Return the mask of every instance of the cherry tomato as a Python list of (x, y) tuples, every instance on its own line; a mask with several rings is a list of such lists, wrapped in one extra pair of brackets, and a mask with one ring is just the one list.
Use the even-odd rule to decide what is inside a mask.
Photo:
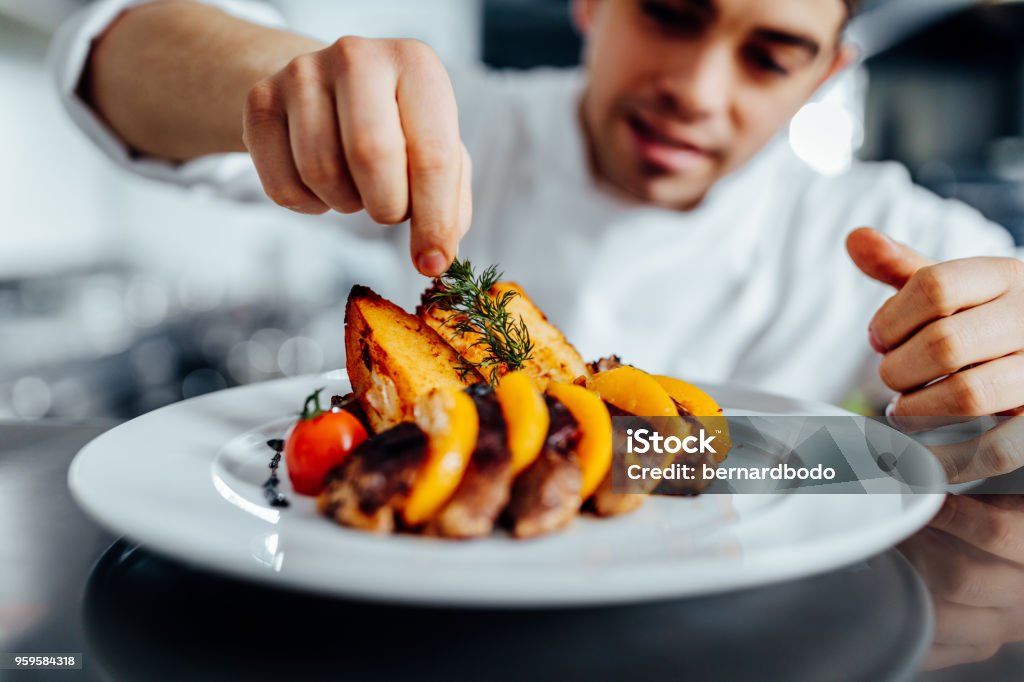
[(295, 492), (306, 495), (317, 495), (323, 490), (326, 473), (344, 461), (352, 450), (368, 438), (367, 431), (357, 418), (347, 411), (334, 409), (325, 411), (321, 408), (319, 396), (323, 389), (318, 389), (306, 399), (301, 415), (288, 437), (285, 446), (285, 460), (290, 481)]

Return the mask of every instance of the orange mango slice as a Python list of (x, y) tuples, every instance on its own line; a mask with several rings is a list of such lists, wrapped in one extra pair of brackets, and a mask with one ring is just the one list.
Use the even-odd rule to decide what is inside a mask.
[(620, 409), (640, 417), (676, 417), (678, 413), (674, 402), (664, 388), (649, 374), (630, 366), (621, 366), (592, 375), (587, 381), (587, 388), (596, 393), (604, 400)]
[(416, 477), (411, 491), (403, 510), (403, 517), (406, 523), (412, 526), (423, 524), (433, 517), (449, 499), (461, 481), (475, 448), (479, 429), (479, 420), (476, 408), (471, 398), (460, 390), (450, 387), (431, 391), (416, 405), (414, 413), (416, 424), (427, 435), (427, 455)]
[(729, 433), (727, 420), (723, 415), (723, 410), (711, 396), (697, 386), (672, 377), (661, 375), (653, 375), (653, 377), (682, 409), (697, 418), (707, 432), (715, 434), (717, 438), (716, 454), (715, 459), (720, 463), (725, 457), (731, 447), (731, 439)]
[(668, 392), (672, 399), (693, 416), (718, 416), (722, 415), (722, 409), (713, 398), (697, 386), (675, 378), (663, 375), (652, 375), (655, 380)]
[(576, 454), (581, 467), (582, 479), (580, 494), (581, 501), (586, 501), (603, 481), (610, 469), (612, 461), (612, 423), (607, 407), (598, 395), (580, 386), (553, 382), (548, 385), (548, 393), (567, 408), (580, 427), (581, 437), (576, 449)]
[(508, 446), (511, 456), (513, 475), (518, 474), (531, 464), (538, 456), (545, 442), (550, 421), (548, 410), (542, 395), (526, 372), (518, 369), (503, 376), (496, 386), (495, 391), (506, 425)]

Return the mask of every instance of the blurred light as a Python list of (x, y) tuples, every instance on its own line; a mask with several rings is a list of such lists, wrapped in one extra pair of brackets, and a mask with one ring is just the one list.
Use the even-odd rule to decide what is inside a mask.
[(66, 419), (79, 420), (86, 418), (93, 412), (94, 403), (90, 392), (81, 380), (71, 377), (66, 377), (55, 382), (52, 389), (53, 405), (52, 413)]
[(294, 376), (311, 373), (318, 372), (323, 368), (323, 352), (317, 342), (307, 337), (296, 337), (286, 341), (281, 347), (277, 356), (278, 365), (282, 373), (287, 376)]
[(52, 405), (52, 398), (50, 389), (47, 383), (39, 377), (30, 376), (21, 378), (15, 382), (12, 389), (11, 400), (14, 412), (17, 416), (27, 419), (38, 419), (46, 415)]
[(814, 169), (826, 175), (834, 175), (840, 173), (849, 167), (853, 159), (855, 124), (852, 116), (837, 102), (813, 102), (805, 105), (792, 119), (789, 129), (789, 142), (795, 154)]
[(128, 346), (130, 334), (125, 322), (123, 301), (119, 288), (111, 283), (97, 282), (85, 285), (81, 291), (81, 301), (77, 308), (84, 335), (91, 346), (92, 351), (101, 354), (111, 354), (122, 350)]
[(174, 376), (178, 362), (178, 351), (175, 345), (165, 338), (157, 338), (141, 343), (130, 351), (129, 358), (142, 384), (146, 386), (158, 386), (166, 383)]
[(223, 282), (202, 275), (198, 273), (194, 273), (180, 280), (178, 287), (178, 297), (183, 307), (194, 312), (205, 312), (215, 309), (223, 303), (225, 295)]
[(173, 389), (166, 387), (160, 387), (152, 389), (146, 391), (140, 398), (139, 411), (141, 413), (147, 412), (167, 405), (176, 402), (179, 396)]
[(956, 183), (957, 179), (956, 170), (948, 162), (937, 159), (933, 159), (922, 164), (915, 170), (915, 174), (921, 183), (932, 186), (939, 184), (947, 184)]
[(249, 383), (267, 378), (274, 370), (274, 358), (268, 349), (261, 344), (253, 341), (243, 341), (232, 347), (228, 354), (227, 361), (227, 369), (233, 379), (240, 383)]
[(19, 288), (18, 292), (21, 305), (25, 311), (35, 314), (52, 314), (59, 310), (62, 299), (61, 285), (56, 278), (41, 278), (26, 281)]
[(344, 326), (340, 315), (332, 308), (324, 311), (312, 320), (302, 331), (302, 335), (314, 340), (323, 354), (322, 365), (329, 368), (344, 367)]
[(233, 346), (242, 340), (243, 334), (237, 327), (225, 322), (216, 322), (209, 326), (200, 343), (201, 352), (210, 360), (222, 361), (226, 357)]
[(10, 289), (0, 290), (0, 316), (5, 317), (14, 317), (15, 314), (20, 312), (21, 303), (19, 301), (23, 300), (17, 291)]
[(16, 417), (11, 399), (11, 397), (13, 386), (10, 384), (0, 384), (0, 419)]
[(139, 327), (151, 327), (162, 321), (167, 315), (169, 307), (169, 294), (162, 283), (147, 278), (137, 277), (130, 282), (125, 293), (124, 308), (129, 321)]
[(202, 368), (190, 372), (184, 379), (182, 383), (182, 394), (185, 399), (227, 388), (227, 381), (220, 373), (213, 369), (207, 368)]
[(988, 152), (989, 164), (994, 175), (1004, 180), (1015, 182), (1024, 182), (1024, 138), (1018, 137), (1006, 137), (995, 140), (990, 144)]
[(272, 328), (264, 328), (252, 333), (251, 340), (264, 346), (272, 355), (276, 355), (283, 344), (289, 339), (289, 335), (280, 329)]

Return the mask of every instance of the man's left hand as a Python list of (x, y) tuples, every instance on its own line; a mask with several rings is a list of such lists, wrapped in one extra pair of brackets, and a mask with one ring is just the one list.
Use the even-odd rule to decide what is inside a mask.
[(898, 290), (875, 314), (868, 328), (869, 342), (876, 351), (884, 354), (879, 372), (885, 384), (900, 394), (887, 412), (892, 416), (978, 416), (1000, 414), (1020, 414), (1024, 401), (1024, 263), (1014, 258), (976, 257), (937, 263), (869, 228), (859, 228), (849, 235), (846, 246), (853, 261), (865, 274)]

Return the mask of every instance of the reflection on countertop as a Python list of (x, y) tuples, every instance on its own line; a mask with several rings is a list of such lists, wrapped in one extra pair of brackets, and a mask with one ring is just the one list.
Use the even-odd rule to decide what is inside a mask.
[[(1024, 495), (1008, 494), (980, 494), (976, 495), (950, 495), (931, 524), (899, 547), (921, 575), (930, 592), (935, 614), (935, 630), (934, 641), (925, 663), (925, 670), (949, 669), (951, 677), (937, 675), (935, 679), (956, 679), (956, 666), (986, 661), (997, 655), (1005, 644), (1024, 641)], [(978, 679), (986, 677), (978, 670), (973, 670)]]
[(84, 599), (85, 655), (115, 679), (435, 679), (523, 679), (529, 677), (568, 679), (673, 679), (682, 674), (696, 679), (818, 681), (841, 669), (848, 680), (909, 679), (927, 651), (930, 632), (927, 596), (910, 566), (894, 551), (844, 570), (808, 579), (719, 596), (616, 607), (507, 611), (443, 609), (347, 601), (266, 588), (196, 571), (128, 544), (116, 544), (100, 559), (91, 575)]

